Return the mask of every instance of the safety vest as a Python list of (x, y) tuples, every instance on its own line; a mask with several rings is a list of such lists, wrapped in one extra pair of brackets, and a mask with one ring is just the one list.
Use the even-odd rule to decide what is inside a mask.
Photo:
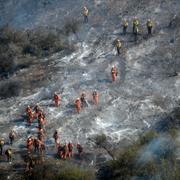
[(133, 26), (138, 26), (139, 24), (139, 20), (135, 19), (137, 20), (133, 20)]
[(85, 10), (84, 8), (83, 14), (84, 16), (88, 16), (89, 12), (90, 11), (86, 8)]
[(153, 26), (153, 22), (152, 21), (148, 21), (147, 23), (147, 27), (148, 27), (152, 28)]
[(124, 21), (123, 25), (124, 27), (128, 27), (128, 21)]
[(120, 41), (116, 41), (116, 46), (117, 48), (121, 48), (122, 45)]

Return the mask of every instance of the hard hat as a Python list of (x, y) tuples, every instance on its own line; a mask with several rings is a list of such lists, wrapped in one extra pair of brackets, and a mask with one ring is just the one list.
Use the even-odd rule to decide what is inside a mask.
[(149, 22), (152, 20), (148, 19), (148, 23)]

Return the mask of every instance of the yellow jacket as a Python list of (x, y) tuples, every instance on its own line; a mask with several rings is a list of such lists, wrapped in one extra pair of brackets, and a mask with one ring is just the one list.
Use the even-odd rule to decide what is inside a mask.
[(126, 20), (124, 20), (123, 25), (124, 27), (128, 27), (128, 21)]
[(134, 19), (133, 22), (133, 26), (139, 26), (139, 24), (140, 24), (138, 19)]
[(152, 21), (148, 21), (147, 23), (147, 27), (153, 27), (153, 22)]
[(88, 16), (89, 14), (89, 10), (86, 8), (84, 8), (83, 13), (84, 16)]
[(118, 40), (117, 40), (115, 45), (116, 45), (117, 48), (121, 48), (122, 46), (121, 42)]

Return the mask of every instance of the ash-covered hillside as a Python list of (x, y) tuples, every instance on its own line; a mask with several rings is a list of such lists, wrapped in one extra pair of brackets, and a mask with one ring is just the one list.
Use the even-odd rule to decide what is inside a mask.
[[(162, 125), (168, 128), (175, 126), (179, 129), (179, 119), (173, 124), (167, 125), (171, 119), (169, 117), (174, 110), (179, 107), (180, 90), (180, 33), (180, 2), (176, 0), (169, 1), (155, 0), (143, 0), (139, 1), (123, 0), (95, 0), (91, 1), (73, 0), (42, 0), (38, 1), (32, 0), (9, 0), (0, 2), (0, 25), (23, 34), (20, 43), (13, 40), (4, 47), (12, 50), (11, 57), (13, 64), (10, 72), (6, 71), (0, 81), (0, 116), (1, 136), (7, 139), (10, 129), (16, 130), (17, 138), (13, 148), (16, 151), (26, 150), (26, 140), (30, 135), (37, 136), (37, 123), (34, 123), (29, 127), (25, 118), (25, 108), (29, 105), (34, 106), (37, 102), (42, 107), (46, 114), (46, 138), (45, 143), (47, 147), (46, 154), (51, 157), (55, 153), (53, 135), (55, 128), (59, 130), (62, 143), (68, 142), (79, 143), (84, 147), (84, 151), (89, 152), (87, 164), (94, 162), (95, 164), (113, 158), (108, 151), (98, 149), (94, 146), (97, 135), (106, 135), (108, 149), (113, 152), (126, 146), (137, 140), (140, 134), (151, 129), (161, 129)], [(77, 115), (74, 105), (74, 101), (82, 92), (86, 93), (88, 107), (84, 108), (81, 113)], [(140, 31), (136, 43), (132, 31), (132, 20), (135, 15), (140, 21)], [(59, 93), (62, 99), (61, 106), (56, 109), (53, 105), (52, 97), (55, 91)], [(147, 35), (146, 23), (149, 18), (153, 20), (154, 25), (152, 37)], [(96, 89), (100, 94), (99, 106), (95, 106), (92, 102), (92, 92)], [(120, 38), (122, 45), (122, 52), (118, 57), (114, 44), (115, 38)], [(118, 74), (116, 83), (112, 83), (111, 76), (111, 65), (116, 65)], [(85, 25), (82, 14), (83, 6), (87, 6), (89, 10), (89, 22)], [(122, 21), (125, 17), (129, 22), (127, 35), (122, 35)], [(29, 51), (24, 51), (29, 45), (33, 45), (34, 54)], [(53, 42), (48, 39), (50, 32), (55, 34)], [(62, 44), (53, 44), (58, 39)], [(36, 40), (42, 38), (38, 41), (32, 40), (34, 36)], [(161, 124), (164, 119), (166, 124)], [(3, 55), (1, 62), (5, 59)], [(19, 154), (16, 159), (20, 159)], [(38, 48), (42, 50), (37, 52)], [(176, 138), (179, 139), (179, 133)]]

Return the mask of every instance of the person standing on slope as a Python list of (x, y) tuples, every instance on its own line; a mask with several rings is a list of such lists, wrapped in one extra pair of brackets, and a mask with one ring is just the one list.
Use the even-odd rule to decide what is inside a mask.
[(116, 66), (114, 64), (111, 69), (112, 81), (115, 82), (117, 77), (117, 73)]
[(12, 145), (15, 139), (16, 135), (14, 130), (11, 130), (10, 134), (9, 132), (9, 138), (11, 146)]
[(60, 106), (60, 103), (61, 99), (60, 95), (58, 95), (55, 91), (54, 95), (53, 100), (54, 98), (54, 102), (56, 107)]
[(87, 7), (85, 6), (83, 9), (84, 23), (88, 23), (88, 21), (89, 11)]
[(81, 109), (81, 102), (80, 98), (77, 98), (75, 102), (75, 105), (77, 113), (80, 113)]
[(94, 103), (97, 105), (98, 105), (99, 101), (99, 94), (95, 89), (92, 94)]
[(129, 20), (125, 19), (123, 21), (123, 34), (126, 35), (128, 26), (128, 21)]
[(152, 33), (153, 23), (151, 19), (149, 19), (148, 18), (147, 22), (146, 26), (147, 24), (148, 35), (152, 35)]
[(117, 54), (120, 55), (121, 52), (120, 52), (122, 45), (120, 39), (116, 39), (115, 44), (117, 50)]
[(6, 158), (7, 156), (7, 161), (10, 162), (12, 161), (12, 150), (13, 149), (9, 148), (5, 151)]
[(3, 148), (5, 143), (4, 138), (1, 138), (0, 141), (0, 155), (4, 154), (3, 153)]

